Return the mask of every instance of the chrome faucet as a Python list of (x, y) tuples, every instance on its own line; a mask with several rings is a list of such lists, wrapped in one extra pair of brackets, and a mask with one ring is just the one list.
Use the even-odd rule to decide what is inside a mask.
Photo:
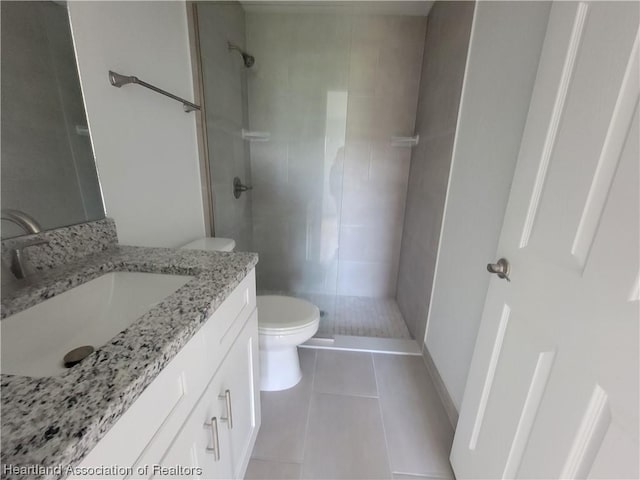
[(40, 233), (42, 229), (38, 222), (32, 217), (26, 213), (19, 210), (13, 209), (1, 209), (1, 219), (9, 221), (21, 227), (27, 234), (31, 234)]
[[(39, 245), (48, 244), (49, 240), (28, 238), (23, 240), (17, 239), (13, 242), (17, 243), (11, 250), (11, 261), (10, 270), (18, 280), (26, 277), (27, 273), (25, 266), (23, 251), (29, 247)], [(1, 219), (9, 221), (19, 226), (28, 234), (36, 234), (42, 232), (42, 228), (34, 218), (22, 211), (13, 209), (1, 209)]]

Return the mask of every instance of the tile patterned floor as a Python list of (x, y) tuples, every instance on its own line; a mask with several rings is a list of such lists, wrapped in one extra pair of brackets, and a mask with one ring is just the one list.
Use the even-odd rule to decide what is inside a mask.
[(421, 357), (328, 350), (299, 349), (304, 378), (296, 387), (282, 392), (261, 392), (262, 424), (245, 478), (250, 479), (395, 479), (427, 478), (454, 479), (448, 460), (448, 454), (453, 436), (453, 432)]
[(274, 292), (261, 291), (260, 294), (274, 294), (289, 295), (306, 299), (318, 306), (322, 313), (320, 324), (316, 337), (330, 338), (336, 335), (347, 335), (386, 338), (412, 339), (408, 329), (394, 298), (378, 298), (296, 293)]

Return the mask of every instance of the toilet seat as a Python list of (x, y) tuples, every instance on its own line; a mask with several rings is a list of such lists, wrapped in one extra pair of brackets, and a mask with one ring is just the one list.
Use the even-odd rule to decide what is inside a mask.
[(298, 298), (275, 295), (262, 295), (257, 297), (258, 318), (259, 332), (262, 335), (293, 335), (302, 331), (313, 330), (312, 336), (317, 329), (319, 323), (320, 313), (318, 307), (307, 301)]

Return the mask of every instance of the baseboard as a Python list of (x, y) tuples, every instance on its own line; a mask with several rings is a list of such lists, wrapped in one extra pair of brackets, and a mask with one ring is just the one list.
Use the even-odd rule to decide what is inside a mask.
[(458, 411), (438, 371), (428, 350), (424, 344), (422, 350), (422, 356), (427, 369), (435, 386), (442, 403), (445, 409), (448, 418), (455, 432), (458, 420)]

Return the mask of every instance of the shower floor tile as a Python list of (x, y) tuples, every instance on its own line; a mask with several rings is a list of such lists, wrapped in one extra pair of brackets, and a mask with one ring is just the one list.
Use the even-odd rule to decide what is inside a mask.
[(316, 337), (325, 338), (331, 338), (335, 335), (345, 335), (371, 337), (386, 338), (411, 339), (412, 338), (394, 298), (378, 298), (299, 293), (264, 291), (260, 291), (259, 294), (271, 294), (288, 295), (305, 299), (317, 305), (321, 312), (320, 325)]

